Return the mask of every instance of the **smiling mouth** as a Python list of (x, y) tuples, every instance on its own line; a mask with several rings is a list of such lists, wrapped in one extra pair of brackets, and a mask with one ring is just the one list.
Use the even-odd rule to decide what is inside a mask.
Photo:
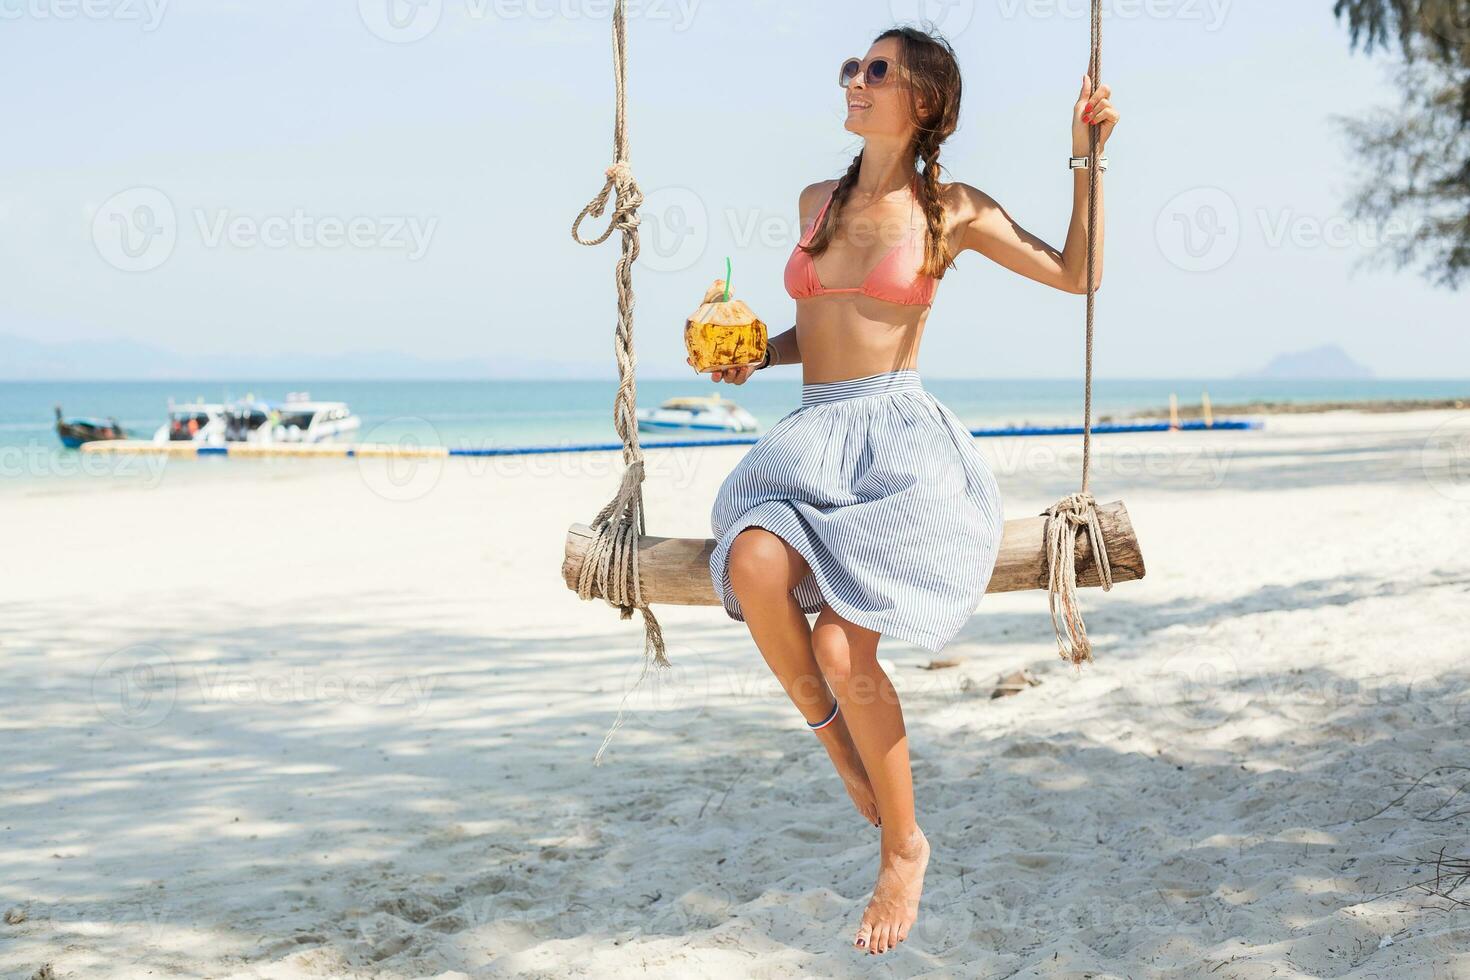
[(871, 108), (871, 103), (853, 101), (848, 103), (849, 110), (852, 111)]

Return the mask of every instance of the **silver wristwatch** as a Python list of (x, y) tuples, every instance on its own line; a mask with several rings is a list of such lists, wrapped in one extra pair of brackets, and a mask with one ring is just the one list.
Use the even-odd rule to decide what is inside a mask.
[[(1068, 161), (1069, 169), (1074, 170), (1085, 170), (1089, 168), (1089, 156), (1069, 156)], [(1108, 156), (1100, 156), (1098, 160), (1099, 164), (1098, 168), (1100, 172), (1106, 172), (1108, 168)]]

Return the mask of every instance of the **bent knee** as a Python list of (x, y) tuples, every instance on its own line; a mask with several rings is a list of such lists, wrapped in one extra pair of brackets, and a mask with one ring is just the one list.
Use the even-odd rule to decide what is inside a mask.
[(814, 634), (812, 649), (813, 655), (824, 676), (831, 682), (836, 683), (844, 681), (849, 677), (852, 671), (852, 662), (850, 653), (845, 643), (821, 642)]
[(736, 535), (729, 552), (729, 574), (731, 585), (737, 594), (756, 595), (764, 592), (783, 593), (789, 562), (787, 546), (779, 536), (763, 528), (754, 526), (745, 529)]
[[(812, 652), (824, 675), (832, 682), (844, 682), (854, 673), (864, 672), (876, 665), (877, 633), (855, 626), (834, 613), (829, 606), (824, 606), (815, 623), (812, 634)], [(874, 642), (867, 642), (870, 636)]]

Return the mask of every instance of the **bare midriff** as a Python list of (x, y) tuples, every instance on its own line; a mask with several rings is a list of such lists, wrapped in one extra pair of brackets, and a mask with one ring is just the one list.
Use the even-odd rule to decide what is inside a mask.
[(916, 369), (919, 344), (930, 307), (908, 306), (876, 299), (858, 292), (834, 291), (797, 301), (796, 334), (801, 356), (803, 383), (812, 384), (839, 381), (902, 369)]

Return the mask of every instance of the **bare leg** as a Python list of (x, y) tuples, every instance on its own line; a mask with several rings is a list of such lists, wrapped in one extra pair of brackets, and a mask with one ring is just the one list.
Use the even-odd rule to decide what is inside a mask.
[(825, 606), (817, 618), (812, 637), (815, 658), (837, 697), (875, 793), (882, 824), (879, 875), (855, 939), (855, 945), (873, 954), (884, 953), (906, 939), (916, 919), (930, 847), (917, 823), (905, 725), (897, 694), (877, 660), (878, 633), (852, 624)]
[[(775, 533), (753, 526), (737, 534), (729, 553), (729, 576), (754, 641), (790, 699), (809, 723), (815, 724), (828, 716), (834, 699), (813, 654), (810, 624), (791, 593), (810, 570), (800, 554)], [(873, 825), (881, 823), (873, 791), (841, 711), (833, 722), (814, 733), (824, 746), (858, 811)]]

